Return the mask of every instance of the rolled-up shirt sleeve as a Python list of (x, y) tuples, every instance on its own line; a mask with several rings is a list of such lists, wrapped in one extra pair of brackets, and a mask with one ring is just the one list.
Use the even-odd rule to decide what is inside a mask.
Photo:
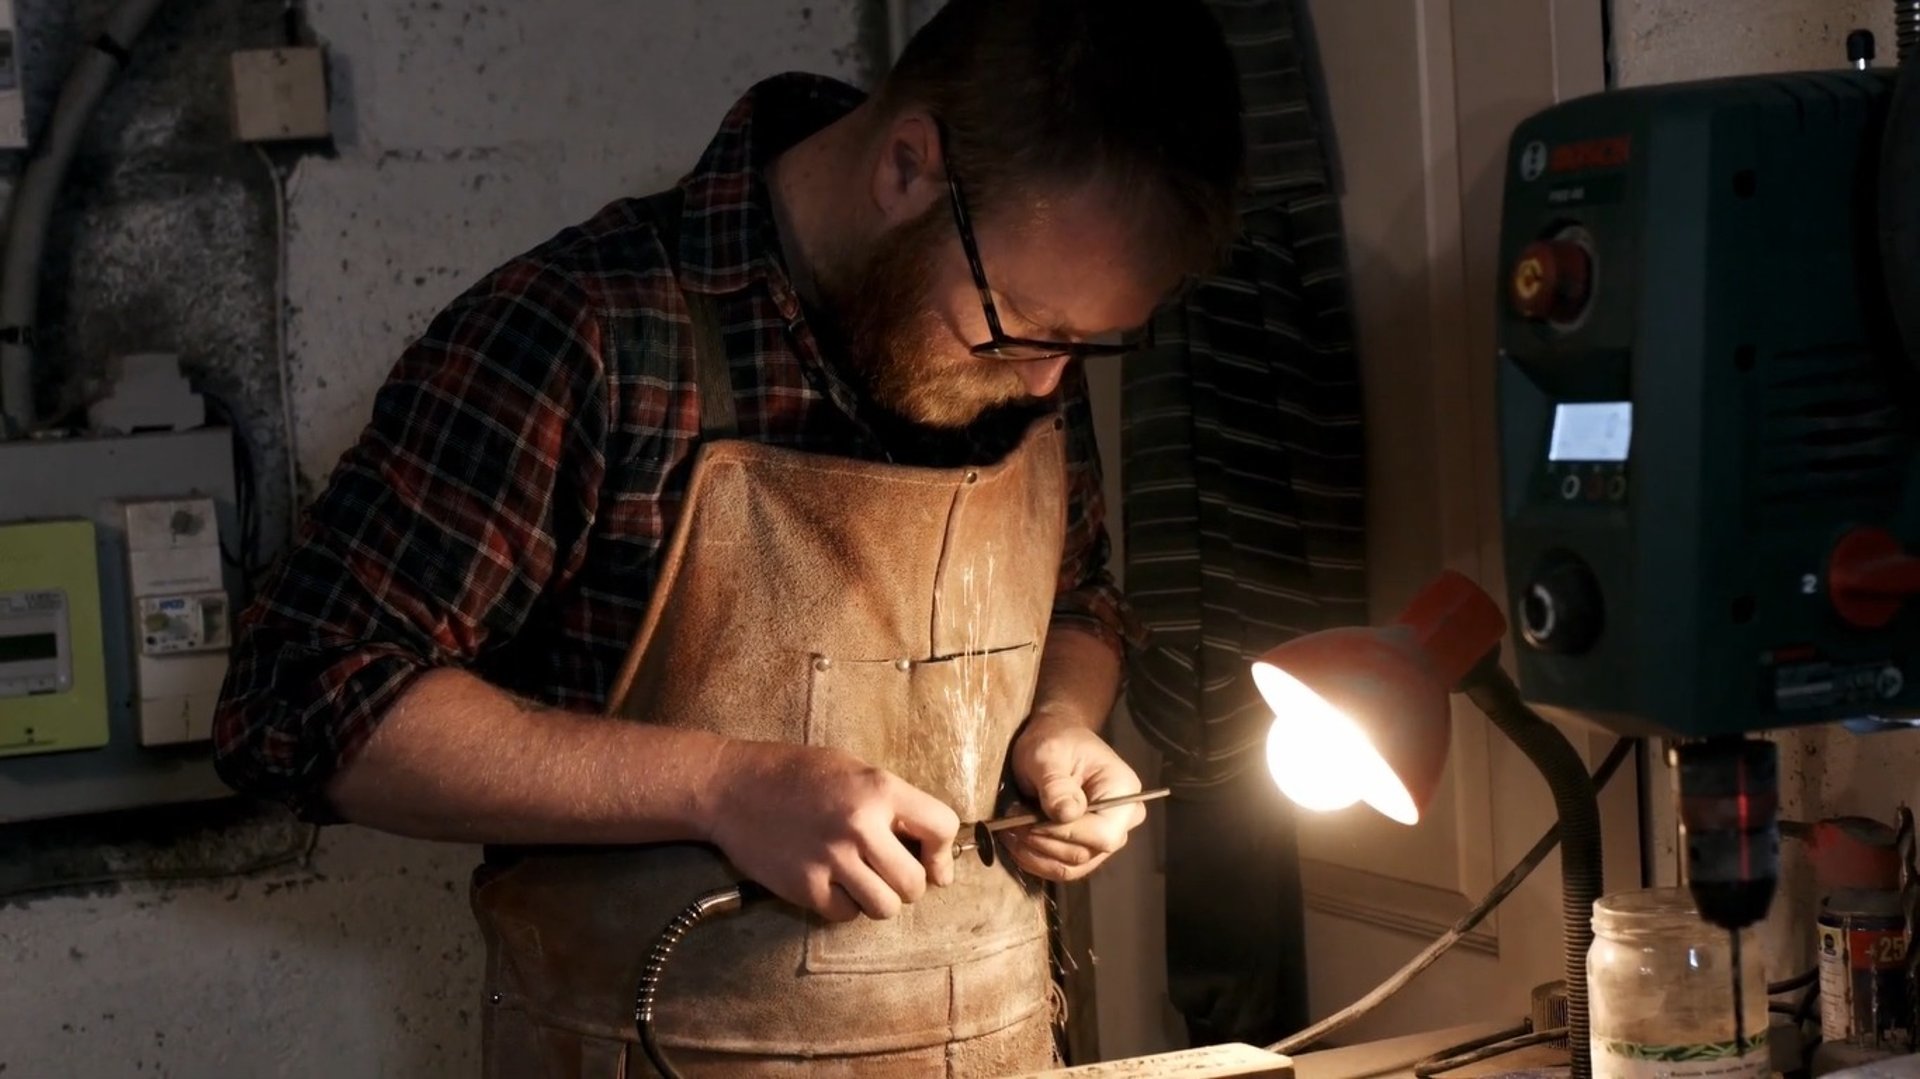
[(1068, 489), (1067, 530), (1052, 619), (1053, 626), (1071, 628), (1095, 635), (1123, 656), (1128, 648), (1144, 647), (1147, 635), (1143, 624), (1138, 620), (1108, 567), (1111, 551), (1101, 464), (1084, 370), (1074, 363), (1063, 376), (1060, 407), (1066, 420)]
[(336, 820), (324, 799), (325, 784), (361, 748), (413, 679), (428, 669), (463, 666), (515, 637), (539, 598), (578, 568), (597, 509), (610, 411), (604, 374), (602, 324), (588, 295), (570, 275), (541, 261), (521, 260), (500, 268), (446, 309), (403, 355), (376, 396), (370, 421), (305, 516), (293, 543), (239, 621), (230, 668), (214, 720), (215, 764), (224, 781), (241, 792), (285, 801), (310, 820)]

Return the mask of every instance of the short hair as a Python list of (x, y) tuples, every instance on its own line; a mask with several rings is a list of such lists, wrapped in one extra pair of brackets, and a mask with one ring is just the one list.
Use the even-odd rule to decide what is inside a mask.
[(1239, 83), (1233, 56), (1204, 0), (951, 0), (913, 37), (876, 96), (888, 116), (914, 106), (927, 108), (946, 130), (951, 164), (977, 214), (986, 216), (1048, 186), (1104, 178), (1118, 184), (1156, 252), (1179, 259), (1184, 273), (1210, 270), (1238, 233), (1237, 200), (1245, 159)]

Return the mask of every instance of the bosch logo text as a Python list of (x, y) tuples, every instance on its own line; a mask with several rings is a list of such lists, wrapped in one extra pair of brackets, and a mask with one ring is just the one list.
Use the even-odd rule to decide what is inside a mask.
[(1631, 139), (1623, 136), (1588, 140), (1553, 147), (1549, 155), (1547, 171), (1556, 174), (1598, 169), (1618, 168), (1627, 165), (1631, 156)]

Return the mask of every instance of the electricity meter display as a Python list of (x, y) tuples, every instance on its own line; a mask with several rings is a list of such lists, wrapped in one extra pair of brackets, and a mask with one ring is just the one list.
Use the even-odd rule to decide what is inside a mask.
[(59, 636), (53, 633), (15, 635), (0, 637), (0, 664), (22, 663), (34, 661), (57, 660), (59, 652)]
[(68, 602), (65, 592), (57, 590), (0, 592), (0, 699), (62, 692), (72, 685), (72, 663), (66, 643), (68, 636)]

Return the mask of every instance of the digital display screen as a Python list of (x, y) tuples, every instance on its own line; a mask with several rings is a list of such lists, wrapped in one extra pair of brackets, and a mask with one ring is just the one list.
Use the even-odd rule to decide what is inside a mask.
[(1624, 462), (1628, 459), (1632, 430), (1632, 402), (1605, 402), (1601, 403), (1563, 403), (1556, 407), (1548, 457), (1552, 462)]
[(54, 659), (58, 658), (58, 636), (52, 632), (8, 636), (0, 636), (0, 664)]

